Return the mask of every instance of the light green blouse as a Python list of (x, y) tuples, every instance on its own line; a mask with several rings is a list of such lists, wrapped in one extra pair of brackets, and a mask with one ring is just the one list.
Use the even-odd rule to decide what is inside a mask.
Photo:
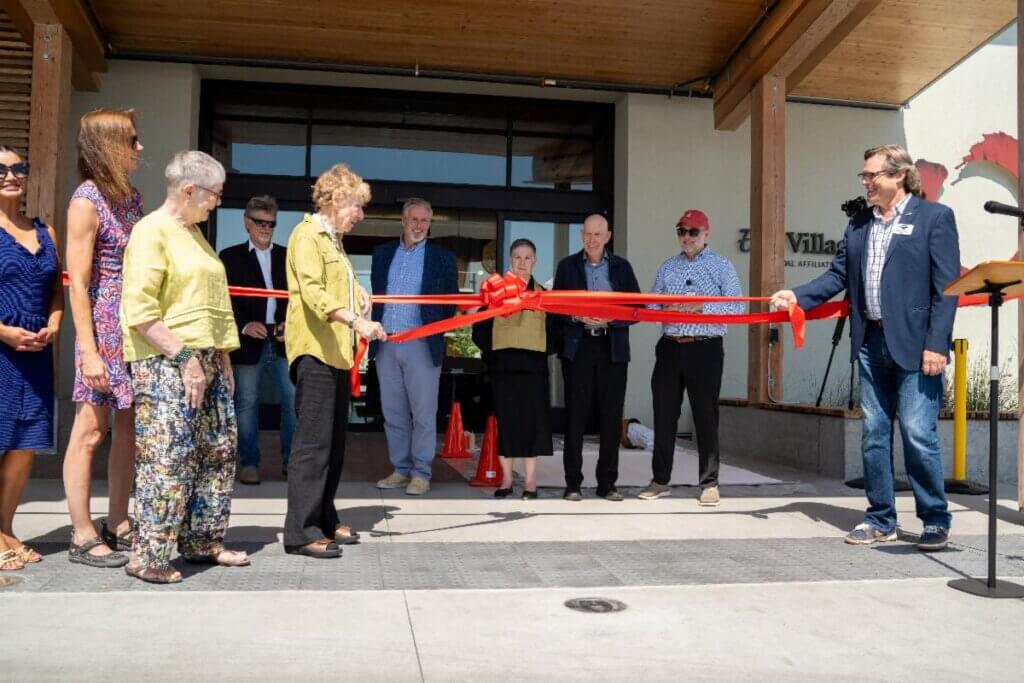
[(133, 326), (161, 319), (186, 346), (199, 349), (212, 348), (227, 351), (238, 349), (240, 345), (229, 295), (225, 268), (210, 245), (198, 230), (186, 228), (158, 209), (144, 217), (133, 228), (125, 250), (123, 269), (123, 287), (120, 311), (124, 342), (124, 358), (129, 362), (160, 355), (160, 351), (149, 344)]

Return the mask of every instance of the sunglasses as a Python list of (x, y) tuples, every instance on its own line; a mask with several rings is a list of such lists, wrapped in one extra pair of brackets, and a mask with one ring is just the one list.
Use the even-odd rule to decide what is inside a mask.
[(245, 217), (257, 226), (261, 228), (272, 229), (276, 227), (276, 220), (265, 220), (259, 219), (245, 213)]
[(686, 229), (688, 228), (676, 227), (676, 234), (680, 237), (686, 236), (693, 237), (698, 237), (704, 230), (700, 228), (694, 228)]
[(17, 179), (24, 179), (29, 173), (30, 166), (28, 162), (23, 161), (12, 165), (8, 165), (0, 163), (0, 180), (5, 179), (10, 172)]

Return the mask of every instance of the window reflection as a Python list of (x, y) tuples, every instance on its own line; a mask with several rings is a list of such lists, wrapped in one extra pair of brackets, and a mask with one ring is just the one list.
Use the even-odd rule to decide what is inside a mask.
[(215, 123), (211, 143), (211, 154), (223, 164), (229, 173), (243, 173), (300, 176), (305, 175), (306, 141), (305, 124), (271, 123), (260, 121), (230, 121), (220, 120)]
[(573, 139), (514, 137), (512, 144), (512, 186), (519, 187), (566, 189), (590, 191), (592, 187), (593, 173), (593, 144), (590, 140)]
[(499, 135), (456, 133), (409, 129), (318, 125), (313, 128), (311, 173), (315, 176), (336, 163), (344, 162), (366, 179), (481, 185), (505, 185), (506, 138)]

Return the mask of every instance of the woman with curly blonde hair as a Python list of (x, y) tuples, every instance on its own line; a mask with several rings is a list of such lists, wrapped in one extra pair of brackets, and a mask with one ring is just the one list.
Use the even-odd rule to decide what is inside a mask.
[(285, 343), (290, 372), (295, 385), (296, 428), (289, 465), (287, 513), (283, 539), (286, 552), (326, 559), (341, 556), (339, 545), (357, 542), (359, 534), (341, 522), (333, 502), (342, 473), (348, 416), (348, 372), (353, 365), (356, 334), (368, 340), (387, 338), (381, 325), (364, 317), (369, 311), (369, 297), (359, 283), (343, 246), (343, 237), (364, 217), (363, 208), (370, 200), (370, 187), (344, 164), (337, 164), (322, 174), (313, 186), (313, 199), (317, 212), (304, 218), (294, 229), (288, 243), (286, 272), (289, 294)]

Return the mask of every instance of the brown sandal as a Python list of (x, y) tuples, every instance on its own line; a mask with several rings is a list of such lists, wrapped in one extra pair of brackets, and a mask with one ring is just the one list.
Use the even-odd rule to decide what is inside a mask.
[(335, 542), (339, 545), (346, 545), (358, 543), (360, 538), (360, 534), (347, 526), (341, 525), (336, 528), (334, 536)]
[[(223, 549), (216, 553), (208, 555), (183, 555), (184, 561), (194, 564), (201, 564), (214, 565), (228, 567), (236, 567), (249, 566), (251, 563), (250, 559), (245, 551), (234, 551)], [(231, 559), (227, 557), (233, 555), (239, 559)]]
[(130, 563), (124, 566), (125, 572), (128, 575), (146, 582), (157, 584), (170, 584), (182, 582), (182, 577), (177, 571), (170, 568), (160, 569), (151, 566), (133, 565)]

